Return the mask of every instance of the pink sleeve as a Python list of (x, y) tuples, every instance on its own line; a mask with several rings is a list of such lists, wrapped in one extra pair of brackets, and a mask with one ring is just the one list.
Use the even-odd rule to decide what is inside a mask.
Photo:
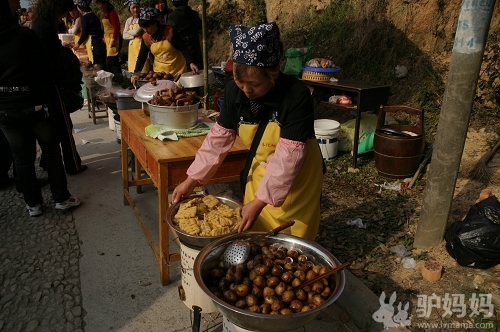
[(286, 139), (280, 138), (275, 151), (274, 155), (269, 157), (266, 168), (266, 172), (256, 192), (256, 197), (261, 201), (276, 207), (283, 204), (289, 192), (291, 187), (303, 164), (306, 153), (305, 143)]
[(215, 173), (234, 143), (236, 135), (235, 131), (223, 127), (216, 123), (210, 130), (197, 153), (193, 162), (187, 170), (187, 175), (202, 184), (207, 183)]

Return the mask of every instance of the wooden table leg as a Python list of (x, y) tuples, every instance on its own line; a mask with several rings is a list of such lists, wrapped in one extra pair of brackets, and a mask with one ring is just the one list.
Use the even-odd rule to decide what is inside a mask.
[(159, 164), (158, 191), (158, 214), (159, 236), (159, 241), (158, 245), (160, 262), (159, 260), (160, 276), (162, 285), (167, 285), (170, 283), (169, 266), (170, 262), (169, 243), (169, 229), (168, 224), (166, 221), (166, 213), (168, 206), (168, 164)]
[[(129, 182), (128, 161), (128, 144), (127, 140), (122, 137), (121, 142), (121, 155), (122, 177), (122, 181), (123, 191), (129, 192)], [(125, 195), (125, 193), (123, 196), (124, 205), (129, 205), (129, 203)], [(130, 151), (133, 156), (133, 153), (130, 149)]]
[[(136, 180), (138, 180), (142, 178), (141, 175), (141, 166), (137, 158), (136, 159), (134, 155), (133, 161), (134, 167), (134, 175)], [(137, 185), (136, 188), (136, 192), (137, 194), (141, 194), (143, 191), (142, 192), (142, 187), (141, 185)]]
[(91, 118), (91, 107), (92, 99), (90, 93), (90, 89), (85, 85), (87, 96), (87, 105), (88, 113), (88, 117)]

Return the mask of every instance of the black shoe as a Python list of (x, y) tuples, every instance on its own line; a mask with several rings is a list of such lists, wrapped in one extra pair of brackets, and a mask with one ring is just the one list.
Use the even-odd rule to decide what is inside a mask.
[(88, 166), (86, 165), (81, 165), (79, 170), (74, 172), (67, 172), (68, 175), (75, 175), (80, 173), (83, 172), (88, 169)]

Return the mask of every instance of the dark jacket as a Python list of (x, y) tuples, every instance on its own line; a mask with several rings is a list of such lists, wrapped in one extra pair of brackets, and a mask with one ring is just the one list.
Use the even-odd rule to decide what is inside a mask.
[(45, 64), (50, 72), (54, 82), (58, 83), (64, 81), (64, 74), (59, 62), (59, 55), (62, 48), (63, 47), (59, 38), (56, 26), (55, 26), (43, 21), (38, 21), (32, 25), (32, 28), (35, 32), (42, 43), (48, 56), (48, 60)]
[(200, 43), (199, 32), (202, 28), (202, 22), (198, 13), (189, 6), (178, 6), (168, 15), (168, 25), (173, 26), (173, 30), (172, 45), (181, 52), (186, 59), (187, 64), (193, 63), (197, 65), (199, 69), (203, 69), (203, 61)]
[(224, 103), (217, 121), (223, 127), (229, 129), (233, 129), (238, 132), (240, 122), (247, 123), (257, 123), (271, 119), (277, 123), (281, 128), (281, 137), (287, 139), (295, 141), (305, 142), (309, 139), (315, 137), (314, 126), (314, 106), (310, 91), (304, 83), (293, 76), (282, 73), (280, 73), (275, 83), (274, 88), (258, 100), (263, 104), (261, 111), (255, 117), (250, 110), (249, 99), (237, 85), (234, 81), (230, 81), (225, 85), (224, 99)]
[(0, 30), (0, 110), (16, 109), (40, 105), (46, 103), (46, 93), (47, 79), (50, 75), (43, 64), (47, 64), (47, 56), (41, 43), (34, 31), (28, 28), (22, 27), (16, 25), (4, 30)]

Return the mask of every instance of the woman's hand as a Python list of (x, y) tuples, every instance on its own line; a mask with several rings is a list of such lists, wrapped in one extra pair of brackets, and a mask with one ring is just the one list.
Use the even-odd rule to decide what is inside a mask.
[(198, 73), (199, 69), (196, 65), (197, 64), (191, 63), (190, 64), (190, 68), (194, 73)]
[(238, 229), (239, 233), (249, 230), (253, 225), (263, 209), (267, 204), (255, 198), (254, 200), (243, 206), (242, 213), (242, 220)]
[(73, 49), (74, 53), (75, 52), (79, 49), (80, 45), (77, 43), (75, 43), (75, 44), (72, 49)]
[(184, 181), (175, 188), (172, 195), (172, 201), (173, 203), (177, 203), (179, 201), (184, 197), (189, 197), (192, 193), (194, 189), (198, 184), (198, 181), (195, 180), (189, 177), (187, 177), (185, 181)]
[(130, 80), (131, 80), (132, 85), (135, 86), (136, 81), (140, 79), (141, 78), (137, 75), (133, 75)]

